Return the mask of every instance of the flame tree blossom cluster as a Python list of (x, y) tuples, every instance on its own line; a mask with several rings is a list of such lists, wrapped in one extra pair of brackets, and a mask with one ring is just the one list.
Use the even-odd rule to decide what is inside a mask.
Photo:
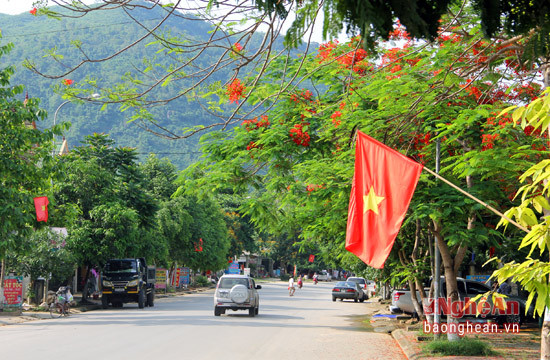
[[(510, 204), (517, 189), (517, 176), (524, 162), (537, 157), (542, 140), (535, 131), (518, 129), (510, 118), (496, 117), (502, 109), (514, 103), (538, 96), (538, 86), (530, 82), (513, 80), (534, 78), (522, 72), (531, 71), (530, 67), (516, 68), (510, 50), (494, 42), (483, 41), (479, 33), (458, 22), (455, 27), (441, 26), (448, 31), (441, 34), (433, 44), (416, 44), (399, 28), (390, 35), (399, 42), (378, 47), (376, 55), (363, 51), (355, 38), (349, 43), (329, 42), (321, 45), (316, 54), (289, 60), (266, 72), (266, 76), (249, 92), (269, 96), (278, 83), (288, 89), (268, 106), (269, 126), (261, 126), (261, 118), (244, 121), (226, 141), (219, 141), (224, 135), (212, 135), (207, 149), (213, 149), (204, 172), (223, 173), (213, 179), (230, 178), (228, 182), (243, 188), (261, 189), (247, 207), (253, 218), (289, 225), (299, 223), (303, 239), (316, 239), (322, 244), (339, 243), (344, 236), (350, 186), (353, 172), (354, 134), (359, 129), (433, 169), (436, 139), (441, 140), (445, 176), (466, 189), (465, 173), (472, 177), (481, 198), (504, 207)], [(458, 204), (446, 214), (417, 214), (422, 218), (449, 216), (439, 220), (457, 225), (457, 229), (449, 232), (450, 240), (462, 241), (457, 236), (465, 233), (468, 213), (480, 210), (461, 198), (438, 189), (444, 198), (440, 201)], [(411, 205), (411, 212), (426, 211), (437, 206), (421, 207), (434, 201), (433, 188), (441, 185), (422, 179)], [(256, 209), (271, 208), (274, 198), (281, 212), (262, 212)], [(481, 227), (486, 229), (485, 222), (495, 226), (494, 218), (488, 219), (480, 212)], [(368, 71), (357, 71), (362, 63)], [(519, 71), (522, 77), (515, 77), (514, 71)], [(486, 240), (490, 236), (484, 233), (480, 236)], [(285, 80), (280, 75), (288, 70)], [(208, 182), (208, 177), (201, 177), (201, 181)], [(326, 184), (320, 188), (312, 184)]]

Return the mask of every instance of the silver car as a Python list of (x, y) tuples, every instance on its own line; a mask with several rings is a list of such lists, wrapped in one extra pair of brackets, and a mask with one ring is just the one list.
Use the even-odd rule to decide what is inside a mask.
[(256, 285), (254, 280), (247, 275), (231, 275), (227, 274), (222, 276), (217, 283), (214, 299), (214, 315), (219, 316), (226, 313), (224, 312), (230, 309), (234, 311), (239, 310), (249, 310), (249, 316), (253, 317), (259, 313), (259, 295), (257, 290), (262, 288), (260, 285)]

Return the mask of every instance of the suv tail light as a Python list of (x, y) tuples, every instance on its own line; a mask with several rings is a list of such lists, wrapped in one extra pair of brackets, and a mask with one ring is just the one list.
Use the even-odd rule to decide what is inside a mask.
[(331, 291), (336, 292), (340, 292), (340, 289), (336, 288), (332, 288), (334, 289)]
[(393, 299), (396, 303), (399, 300), (400, 296), (406, 294), (403, 292), (398, 292), (394, 293), (394, 295)]

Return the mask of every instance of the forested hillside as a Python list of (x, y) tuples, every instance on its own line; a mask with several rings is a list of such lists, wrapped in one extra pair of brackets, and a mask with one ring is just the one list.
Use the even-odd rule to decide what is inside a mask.
[[(73, 44), (78, 40), (85, 52), (94, 54), (97, 58), (110, 56), (143, 35), (145, 31), (123, 14), (115, 11), (90, 13), (83, 18), (54, 20), (44, 16), (36, 17), (28, 13), (15, 16), (0, 14), (0, 28), (2, 35), (1, 43), (11, 42), (16, 46), (11, 53), (1, 59), (0, 66), (16, 65), (16, 73), (12, 79), (12, 84), (23, 84), (28, 90), (30, 96), (40, 98), (42, 107), (48, 111), (48, 120), (43, 126), (53, 125), (55, 112), (64, 101), (51, 87), (62, 85), (62, 79), (48, 79), (35, 74), (23, 66), (23, 61), (27, 59), (36, 64), (44, 73), (62, 70), (62, 65), (42, 57), (50, 50), (63, 57), (60, 61), (75, 65), (84, 57)], [(67, 103), (59, 110), (56, 122), (69, 122), (73, 125), (65, 134), (70, 146), (78, 146), (85, 136), (97, 132), (109, 133), (117, 145), (136, 147), (144, 159), (149, 153), (156, 153), (160, 157), (168, 157), (181, 170), (199, 156), (198, 147), (198, 136), (179, 140), (163, 139), (139, 128), (137, 123), (129, 123), (130, 114), (121, 111), (117, 105), (111, 105), (100, 111), (101, 105), (90, 103)], [(78, 69), (66, 77), (77, 83), (89, 75), (106, 85), (115, 84), (124, 74), (142, 67), (145, 59), (162, 64), (165, 53), (157, 53), (158, 48), (154, 45), (146, 46), (155, 40), (150, 37), (140, 44), (107, 62), (98, 62)], [(213, 120), (193, 99), (183, 97), (166, 104), (160, 104), (153, 111), (156, 122), (177, 133), (184, 127), (210, 124)], [(179, 19), (166, 22), (163, 26), (164, 33), (183, 33), (201, 39), (207, 39), (211, 28), (208, 23)], [(161, 18), (160, 12), (141, 10), (132, 14), (145, 24), (153, 24)], [(202, 57), (207, 61), (209, 53)], [(225, 80), (213, 78), (212, 81)], [(172, 91), (168, 86), (165, 91)]]

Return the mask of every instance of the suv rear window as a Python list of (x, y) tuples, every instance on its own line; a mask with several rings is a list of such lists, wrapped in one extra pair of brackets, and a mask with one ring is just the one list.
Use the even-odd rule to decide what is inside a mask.
[(248, 279), (244, 278), (222, 278), (220, 281), (219, 288), (230, 289), (234, 286), (240, 284), (246, 286), (248, 289), (249, 287)]

